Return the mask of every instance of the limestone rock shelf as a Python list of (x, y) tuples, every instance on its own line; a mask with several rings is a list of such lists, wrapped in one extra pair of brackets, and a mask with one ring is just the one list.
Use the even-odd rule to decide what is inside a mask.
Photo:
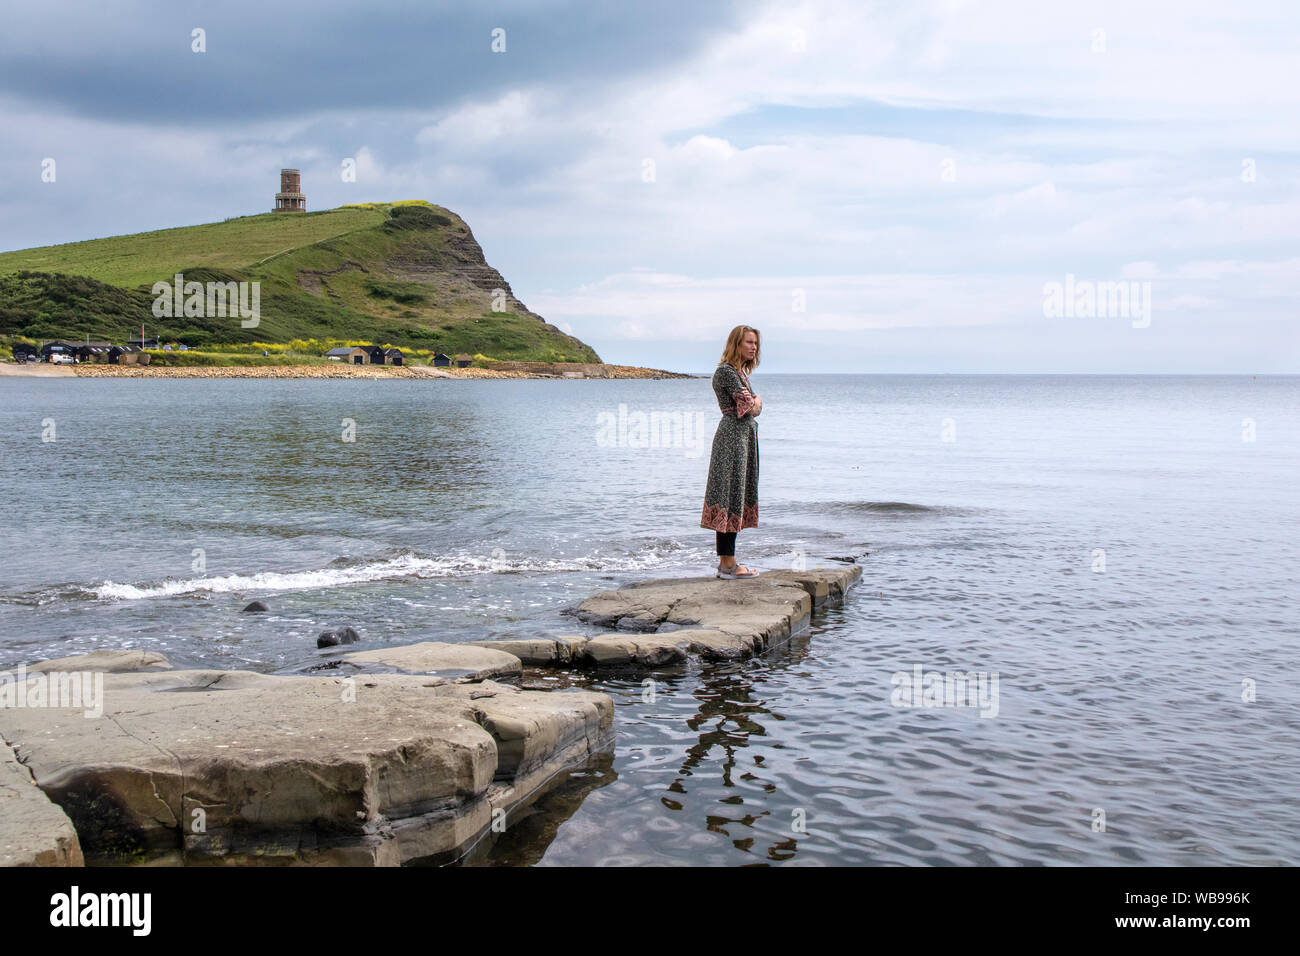
[[(386, 865), (453, 858), (489, 826), (497, 809), (506, 813), (530, 800), (558, 772), (591, 759), (611, 745), (612, 701), (600, 693), (524, 691), (460, 669), (453, 676), (394, 673), (327, 676), (278, 676), (236, 671), (178, 670), (103, 674), (103, 716), (95, 720), (72, 708), (0, 708), (0, 733), (19, 763), (4, 766), (6, 786), (26, 775), (30, 794), (53, 802), (28, 814), (0, 815), (0, 844), (21, 861), (79, 863), (69, 819), (87, 863), (234, 863)], [(59, 662), (65, 671), (78, 665), (73, 657)]]
[(524, 666), (660, 668), (691, 659), (728, 660), (758, 654), (804, 627), (816, 605), (841, 599), (862, 575), (858, 565), (767, 573), (751, 579), (656, 579), (593, 595), (573, 610), (579, 620), (610, 630), (594, 636), (447, 644), (432, 642), (323, 654), (289, 674), (173, 669), (155, 652), (103, 651), (29, 666), (28, 681), (46, 673), (93, 672), (103, 680), (101, 717), (70, 707), (2, 707), (0, 716), (0, 865), (55, 865), (146, 863), (395, 865), (454, 859), (474, 845), (500, 811), (507, 815), (535, 799), (562, 771), (610, 758), (614, 705), (606, 694), (577, 690), (545, 691), (513, 687)]
[(839, 602), (862, 575), (858, 565), (800, 571), (770, 571), (748, 579), (687, 578), (651, 580), (600, 593), (581, 602), (573, 613), (583, 622), (615, 630), (592, 638), (576, 637), (474, 642), (477, 647), (504, 651), (533, 666), (646, 668), (678, 665), (693, 657), (705, 660), (733, 660), (755, 655), (786, 639), (808, 622), (812, 610), (826, 602)]
[(49, 799), (36, 785), (29, 770), (19, 762), (11, 747), (0, 742), (0, 866), (80, 866), (83, 862), (82, 852), (72, 823), (62, 809)]

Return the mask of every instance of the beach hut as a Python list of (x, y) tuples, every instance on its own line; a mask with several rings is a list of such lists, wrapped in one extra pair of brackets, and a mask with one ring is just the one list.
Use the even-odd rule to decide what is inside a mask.
[(403, 354), (399, 348), (390, 348), (384, 351), (384, 364), (397, 365), (399, 366), (403, 364), (404, 358)]
[(460, 353), (456, 358), (457, 367), (462, 368), (466, 368), (470, 366), (473, 360), (469, 354), (465, 353)]
[(450, 357), (444, 353), (438, 352), (433, 357), (433, 365), (436, 367), (447, 367), (450, 365), (451, 361)]
[(385, 364), (385, 353), (383, 348), (375, 345), (359, 347), (367, 353), (369, 364), (376, 364), (380, 365)]
[(140, 349), (157, 349), (159, 346), (158, 338), (146, 339), (135, 338), (137, 339), (128, 339), (128, 345)]
[(13, 356), (16, 362), (26, 362), (31, 361), (31, 356), (37, 356), (40, 354), (37, 346), (26, 344), (17, 344), (13, 346)]
[(75, 359), (78, 343), (55, 340), (42, 344), (40, 352), (42, 361), (48, 362), (52, 361), (55, 355), (66, 355)]
[(328, 351), (325, 356), (331, 360), (355, 364), (367, 364), (370, 358), (369, 353), (362, 347), (340, 347)]
[(74, 353), (79, 363), (92, 361), (103, 362), (108, 360), (109, 351), (114, 347), (110, 342), (84, 342), (77, 346)]

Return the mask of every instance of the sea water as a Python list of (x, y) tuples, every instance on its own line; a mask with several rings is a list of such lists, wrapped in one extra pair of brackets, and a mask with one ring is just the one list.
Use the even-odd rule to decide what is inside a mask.
[[(817, 612), (809, 628), (764, 658), (658, 674), (651, 695), (641, 677), (564, 676), (553, 683), (610, 692), (618, 706), (612, 752), (561, 779), (472, 862), (566, 864), (1223, 864), (1300, 862), (1300, 545), (1300, 379), (1292, 377), (766, 375), (759, 369), (760, 525), (738, 535), (738, 559), (761, 568), (819, 567), (856, 560), (864, 575), (844, 605)], [(118, 647), (163, 651), (174, 664), (291, 673), (319, 660), (315, 635), (334, 624), (355, 626), (365, 646), (591, 632), (563, 612), (594, 592), (645, 578), (713, 573), (713, 533), (698, 527), (712, 425), (718, 414), (708, 379), (595, 381), (0, 379), (0, 473), (8, 507), (0, 536), (0, 667)], [(943, 693), (953, 676), (996, 678), (996, 713)], [(267, 614), (239, 613), (250, 600), (266, 602)], [(942, 688), (927, 698), (921, 685), (932, 674)]]

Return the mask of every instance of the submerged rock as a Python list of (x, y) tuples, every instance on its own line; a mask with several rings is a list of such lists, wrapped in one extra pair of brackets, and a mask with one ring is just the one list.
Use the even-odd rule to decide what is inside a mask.
[(322, 632), (317, 639), (317, 647), (322, 648), (355, 643), (360, 640), (358, 633), (349, 626), (339, 628)]
[(43, 792), (68, 815), (87, 859), (96, 863), (139, 861), (393, 865), (454, 854), (485, 829), (497, 808), (508, 812), (559, 771), (609, 747), (613, 701), (598, 693), (524, 691), (494, 682), (446, 683), (420, 675), (368, 674), (349, 677), (272, 676), (239, 671), (184, 670), (105, 675), (105, 717), (93, 721), (68, 708), (0, 709), (0, 731)]
[(243, 608), (241, 613), (248, 613), (267, 612), (269, 609), (267, 605), (261, 601), (256, 600), (251, 602)]

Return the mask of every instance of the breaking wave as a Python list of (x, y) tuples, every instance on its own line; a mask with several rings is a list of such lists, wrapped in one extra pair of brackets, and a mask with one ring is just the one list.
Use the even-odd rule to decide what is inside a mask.
[(513, 557), (505, 554), (464, 554), (436, 557), (403, 555), (389, 559), (348, 565), (348, 559), (337, 559), (324, 569), (286, 572), (270, 571), (244, 575), (206, 576), (139, 585), (108, 581), (82, 590), (99, 599), (132, 600), (197, 593), (267, 592), (324, 589), (361, 583), (404, 578), (437, 578), (481, 574), (553, 573), (599, 570), (616, 571), (635, 571), (660, 566), (667, 556), (662, 541), (659, 547), (651, 547), (632, 554), (592, 554), (568, 558)]

